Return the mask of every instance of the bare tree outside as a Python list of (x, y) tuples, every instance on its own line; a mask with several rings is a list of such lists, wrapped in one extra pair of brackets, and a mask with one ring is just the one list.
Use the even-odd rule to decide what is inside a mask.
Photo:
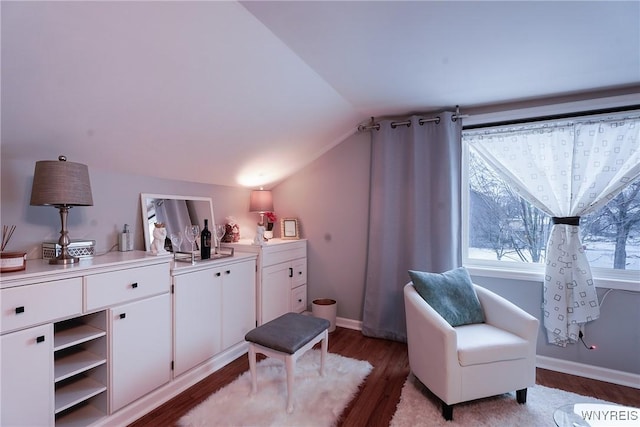
[(615, 241), (613, 263), (613, 269), (627, 269), (633, 258), (637, 259), (638, 255), (628, 254), (627, 247), (630, 244), (637, 247), (640, 243), (640, 179), (628, 186), (618, 195), (602, 208), (582, 218), (582, 241), (586, 244), (607, 241)]
[[(469, 247), (475, 255), (484, 259), (533, 263), (543, 263), (545, 256), (545, 249), (551, 226), (550, 217), (517, 195), (482, 158), (470, 150), (469, 155)], [(593, 266), (618, 269), (640, 269), (640, 180), (637, 180), (601, 209), (581, 218), (581, 238), (589, 259)]]

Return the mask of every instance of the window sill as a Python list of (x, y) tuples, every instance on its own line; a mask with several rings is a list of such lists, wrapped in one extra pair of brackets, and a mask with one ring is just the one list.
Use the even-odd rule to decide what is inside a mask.
[[(544, 272), (540, 269), (531, 270), (512, 268), (496, 267), (465, 263), (465, 266), (471, 275), (496, 278), (540, 282), (544, 281)], [(594, 270), (594, 280), (596, 288), (625, 290), (627, 291), (640, 292), (640, 281), (631, 279), (616, 277), (607, 277)]]

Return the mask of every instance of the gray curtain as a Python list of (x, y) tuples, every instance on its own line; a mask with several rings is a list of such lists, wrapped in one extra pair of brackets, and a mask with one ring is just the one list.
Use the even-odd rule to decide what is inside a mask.
[(393, 126), (390, 120), (380, 122), (380, 130), (372, 130), (372, 146), (368, 249), (362, 334), (406, 342), (405, 312), (402, 289), (409, 282), (408, 269), (435, 272), (442, 272), (461, 265), (461, 122), (452, 120), (452, 112), (439, 113), (439, 122), (418, 123), (422, 117), (414, 116), (410, 118), (410, 126)]

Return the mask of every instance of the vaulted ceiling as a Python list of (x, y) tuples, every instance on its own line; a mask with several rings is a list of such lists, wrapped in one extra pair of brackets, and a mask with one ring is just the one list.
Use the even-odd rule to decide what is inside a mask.
[(357, 125), (372, 116), (393, 116), (460, 106), (465, 108), (597, 90), (640, 85), (640, 2), (584, 1), (487, 1), (219, 2), (1, 2), (2, 58), (2, 157), (54, 159), (60, 154), (95, 168), (188, 181), (230, 185), (270, 185), (309, 163), (353, 133)]

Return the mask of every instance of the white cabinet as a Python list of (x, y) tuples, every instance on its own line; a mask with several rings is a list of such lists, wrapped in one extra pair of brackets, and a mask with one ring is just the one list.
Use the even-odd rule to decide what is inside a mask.
[[(256, 326), (256, 254), (237, 253), (233, 257), (194, 264), (175, 263), (168, 257), (151, 257), (140, 251), (107, 253), (71, 266), (52, 266), (45, 260), (28, 260), (25, 271), (0, 274), (0, 426), (51, 426), (126, 425), (246, 352), (243, 335)], [(186, 373), (174, 382), (172, 377), (172, 364), (177, 372)], [(175, 291), (172, 295), (172, 275)]]
[(111, 410), (116, 411), (169, 381), (171, 377), (171, 308), (170, 293), (157, 296), (122, 305), (109, 310), (111, 337)]
[(218, 261), (214, 263), (202, 263), (196, 266), (174, 268), (174, 376), (181, 375), (220, 352), (244, 340), (244, 335), (255, 326), (255, 258), (246, 256), (226, 261)]
[[(171, 371), (171, 308), (169, 259), (149, 258), (139, 252), (108, 254), (70, 266), (52, 266), (45, 260), (29, 260), (24, 271), (0, 275), (1, 333), (1, 372), (0, 419), (2, 425), (16, 425), (45, 426), (88, 425), (104, 419), (121, 407), (169, 380)], [(120, 314), (130, 320), (126, 328)], [(118, 323), (110, 317), (111, 313), (117, 317)]]
[(110, 336), (110, 412), (116, 411), (169, 381), (171, 377), (171, 306), (169, 264), (165, 262), (156, 264), (131, 267), (89, 275), (84, 278), (84, 298), (86, 311), (109, 307), (108, 312)]
[(255, 286), (256, 268), (255, 260), (251, 260), (221, 268), (222, 282), (222, 350), (244, 341), (245, 334), (256, 327), (256, 290)]
[(287, 312), (304, 312), (307, 308), (307, 267), (306, 240), (291, 240), (271, 239), (262, 246), (253, 245), (249, 242), (242, 241), (238, 243), (232, 244), (236, 251), (251, 252), (258, 254), (258, 272), (256, 280), (257, 296), (257, 316), (258, 324), (263, 324)]
[(290, 292), (291, 288), (290, 279), (290, 273), (292, 270), (290, 263), (282, 263), (262, 268), (261, 295), (260, 307), (261, 317), (261, 324), (265, 323), (281, 315), (290, 311), (291, 301)]
[(51, 323), (7, 334), (0, 337), (1, 357), (1, 389), (0, 424), (4, 426), (40, 426), (53, 425), (54, 421), (53, 356), (53, 327)]
[(220, 284), (221, 278), (216, 278), (211, 268), (180, 275), (174, 277), (174, 376), (178, 376), (215, 355), (221, 348), (221, 308), (220, 304), (222, 288)]

